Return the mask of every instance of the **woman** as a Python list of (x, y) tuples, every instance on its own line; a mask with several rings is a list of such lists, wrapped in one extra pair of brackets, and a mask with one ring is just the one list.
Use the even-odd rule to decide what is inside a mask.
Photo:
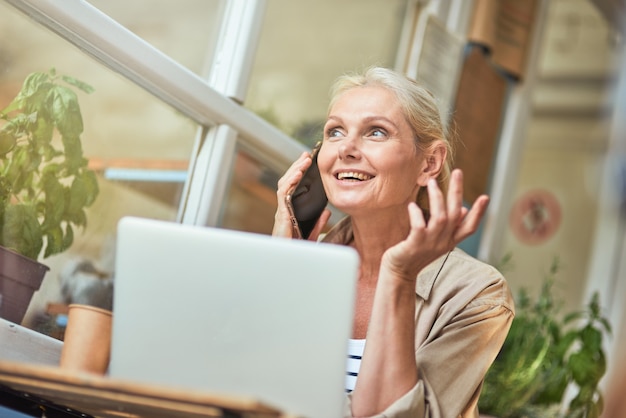
[[(484, 376), (504, 341), (513, 317), (513, 302), (505, 281), (498, 271), (455, 248), (457, 244), (476, 230), (488, 203), (487, 196), (480, 196), (469, 210), (462, 206), (462, 173), (458, 170), (450, 171), (451, 148), (444, 131), (435, 101), (429, 93), (408, 78), (385, 68), (370, 68), (364, 74), (340, 77), (333, 88), (318, 165), (329, 201), (348, 216), (331, 229), (322, 241), (355, 247), (361, 260), (357, 291), (351, 347), (357, 347), (355, 357), (362, 356), (354, 390), (347, 396), (346, 417), (478, 417), (477, 402)], [(287, 171), (278, 183), (278, 204), (273, 235), (291, 237), (291, 227), (284, 197), (298, 182), (312, 161), (305, 152)], [(317, 224), (310, 239), (316, 239), (330, 216), (327, 210)]]

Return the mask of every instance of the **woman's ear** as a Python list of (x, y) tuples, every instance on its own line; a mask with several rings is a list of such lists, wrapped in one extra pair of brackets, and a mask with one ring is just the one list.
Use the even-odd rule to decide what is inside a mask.
[(440, 141), (438, 141), (427, 149), (424, 155), (417, 181), (419, 186), (426, 186), (429, 178), (437, 178), (443, 168), (447, 155), (447, 149), (444, 143)]

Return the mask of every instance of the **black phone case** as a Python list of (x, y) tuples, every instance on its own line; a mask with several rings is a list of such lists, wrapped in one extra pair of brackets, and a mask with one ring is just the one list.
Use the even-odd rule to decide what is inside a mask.
[(290, 198), (293, 214), (297, 222), (297, 225), (304, 239), (308, 238), (317, 221), (325, 208), (328, 201), (323, 186), (317, 162), (317, 154), (322, 143), (318, 143), (312, 153), (312, 164), (304, 174), (302, 179), (295, 188)]

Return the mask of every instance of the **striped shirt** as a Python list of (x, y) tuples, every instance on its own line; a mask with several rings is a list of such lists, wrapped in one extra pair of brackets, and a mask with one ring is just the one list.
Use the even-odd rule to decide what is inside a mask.
[(351, 393), (354, 389), (358, 374), (365, 345), (365, 339), (349, 339), (348, 352), (346, 368), (346, 374), (345, 387), (346, 393)]

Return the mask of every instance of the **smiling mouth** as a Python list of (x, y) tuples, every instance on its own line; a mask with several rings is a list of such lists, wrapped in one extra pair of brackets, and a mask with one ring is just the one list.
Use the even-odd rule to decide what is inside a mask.
[(354, 181), (362, 181), (369, 180), (373, 178), (373, 176), (364, 173), (352, 172), (341, 172), (336, 175), (337, 180)]

